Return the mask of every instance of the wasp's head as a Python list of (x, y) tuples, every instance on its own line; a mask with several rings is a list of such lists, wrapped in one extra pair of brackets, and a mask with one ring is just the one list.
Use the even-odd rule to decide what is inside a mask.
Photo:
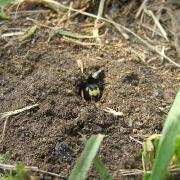
[(98, 85), (94, 84), (88, 84), (86, 88), (86, 90), (88, 93), (90, 97), (99, 97), (100, 95), (100, 90)]

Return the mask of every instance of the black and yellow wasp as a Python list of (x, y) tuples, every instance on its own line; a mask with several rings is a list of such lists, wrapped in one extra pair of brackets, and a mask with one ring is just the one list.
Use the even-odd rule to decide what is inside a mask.
[(85, 80), (77, 85), (76, 88), (76, 93), (86, 100), (93, 100), (97, 101), (101, 98), (104, 86), (102, 75), (103, 75), (103, 71), (104, 70), (100, 69), (99, 70), (92, 74)]

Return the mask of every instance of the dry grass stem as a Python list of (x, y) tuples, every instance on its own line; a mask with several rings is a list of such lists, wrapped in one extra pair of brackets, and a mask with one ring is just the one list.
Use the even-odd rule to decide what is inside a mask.
[[(116, 29), (120, 32), (123, 37), (127, 40), (129, 39), (129, 36), (120, 26), (114, 25)], [(113, 19), (110, 17), (106, 15), (107, 18), (112, 21)]]
[[(165, 46), (163, 46), (161, 52), (164, 56), (165, 54)], [(164, 57), (162, 55), (161, 58), (162, 62), (164, 59)]]
[(163, 54), (159, 51), (152, 45), (150, 44), (145, 40), (139, 36), (134, 32), (128, 28), (119, 24), (109, 20), (111, 24), (120, 26), (121, 27), (125, 30), (133, 35), (138, 39), (144, 44), (151, 50), (155, 52), (161, 56), (165, 59), (167, 60), (172, 64), (179, 68), (180, 68), (180, 65), (164, 54)]
[(143, 145), (144, 144), (140, 141), (136, 139), (131, 136), (130, 135), (130, 139), (138, 143), (139, 144)]
[(53, 30), (54, 30), (53, 27), (51, 27), (41, 23), (38, 21), (34, 19), (27, 17), (26, 20), (32, 21), (34, 23), (39, 26)]
[(2, 113), (0, 113), (0, 117), (1, 119), (6, 118), (11, 116), (16, 115), (22, 112), (29, 110), (38, 106), (40, 104), (35, 104), (33, 105), (27, 106), (21, 109), (20, 109), (13, 111), (6, 112)]
[(16, 115), (27, 110), (29, 110), (38, 106), (38, 104), (33, 104), (35, 105), (27, 106), (24, 108), (13, 111), (6, 112), (4, 113), (0, 113), (0, 119), (6, 118), (5, 122), (4, 123), (2, 134), (2, 136), (0, 142), (0, 144), (3, 140), (5, 135), (5, 132), (8, 120), (10, 116)]
[[(94, 36), (97, 37), (99, 36), (99, 30), (97, 26), (99, 21), (99, 18), (102, 17), (104, 6), (105, 0), (101, 0), (100, 3), (98, 11), (98, 13), (97, 17), (95, 21), (93, 33)], [(100, 43), (100, 39), (98, 38), (97, 39)]]
[[(150, 31), (152, 31), (152, 33), (156, 34), (162, 37), (162, 34), (159, 32), (155, 30), (157, 29), (152, 29), (151, 27), (146, 24), (142, 23), (141, 26), (142, 26)], [(156, 27), (156, 26), (155, 25), (155, 27)]]
[(103, 46), (101, 44), (95, 43), (88, 43), (76, 40), (75, 40), (71, 38), (64, 37), (63, 36), (62, 41), (76, 44), (83, 46), (87, 46), (85, 47), (92, 46)]
[[(33, 166), (25, 166), (25, 168), (27, 171), (31, 171), (38, 172), (51, 175), (57, 177), (64, 178), (66, 177), (55, 173), (54, 173), (39, 169), (37, 168), (39, 167)], [(0, 169), (5, 169), (10, 170), (13, 169), (11, 170), (16, 170), (16, 166), (13, 165), (3, 164), (0, 163)]]
[[(168, 41), (169, 41), (168, 36), (167, 38), (167, 34), (165, 30), (162, 26), (159, 21), (161, 14), (162, 9), (163, 5), (162, 7), (163, 3), (161, 6), (161, 7), (158, 12), (158, 16), (156, 17), (152, 11), (148, 9), (147, 8), (147, 2), (148, 1), (144, 0), (139, 9), (136, 15), (136, 18), (139, 17), (140, 13), (141, 14), (141, 18), (140, 18), (141, 20), (140, 21), (142, 25), (142, 20), (144, 16), (144, 12), (145, 13), (152, 18), (155, 24), (153, 29), (152, 36), (153, 38), (154, 34), (154, 33), (156, 29), (156, 27), (158, 27), (164, 38)], [(142, 11), (142, 15), (141, 13)]]
[(24, 34), (24, 32), (8, 32), (10, 33), (5, 33), (0, 36), (3, 37), (9, 37), (16, 36), (20, 36)]
[(82, 73), (84, 72), (84, 63), (82, 62), (83, 61), (79, 59), (75, 61), (77, 61), (78, 69), (79, 67)]
[(114, 115), (115, 116), (121, 116), (125, 115), (121, 112), (118, 112), (108, 107), (107, 106), (104, 110), (103, 108), (104, 111)]
[(159, 21), (151, 10), (147, 10), (145, 7), (144, 11), (147, 15), (151, 16), (154, 22), (159, 29), (163, 36), (168, 42), (170, 40), (167, 38), (167, 34), (163, 27), (162, 26)]
[[(147, 174), (151, 174), (153, 172), (151, 171), (147, 171), (136, 169), (128, 169), (130, 170), (126, 169), (120, 169), (119, 171), (119, 175), (122, 176), (128, 176), (137, 175), (141, 175), (146, 172)], [(176, 173), (180, 171), (180, 168), (172, 167), (171, 166), (168, 170), (168, 172), (175, 173)]]
[[(56, 25), (51, 31), (49, 34), (49, 36), (47, 42), (49, 42), (55, 33), (55, 29), (58, 29), (56, 28), (60, 26), (60, 23), (61, 25), (64, 21), (68, 20), (69, 20), (69, 19), (71, 15), (71, 10), (70, 9), (61, 17), (63, 18), (59, 19), (58, 23)], [(71, 8), (73, 4), (73, 2), (71, 2), (69, 6)], [(57, 15), (60, 16), (60, 14)]]
[(141, 5), (135, 16), (137, 18), (138, 18), (144, 8), (145, 6), (146, 8), (146, 5), (148, 1), (149, 0), (144, 0)]
[(20, 6), (23, 2), (24, 1), (20, 1), (16, 2), (18, 3), (16, 8), (14, 16), (14, 21), (17, 17), (17, 13)]
[(2, 136), (0, 142), (0, 144), (3, 140), (5, 135), (6, 126), (7, 126), (8, 117), (7, 117), (4, 123), (2, 134)]
[[(157, 12), (157, 17), (156, 15), (158, 22), (160, 19), (162, 14), (163, 6), (164, 8), (164, 3), (163, 3)], [(156, 23), (153, 28), (152, 36), (153, 38), (156, 33), (155, 30), (156, 32)], [(162, 1), (165, 2), (165, 0)]]
[(31, 14), (44, 13), (48, 13), (52, 11), (49, 10), (24, 10), (20, 11), (16, 12), (17, 11), (13, 12), (10, 12), (10, 15), (14, 15), (17, 14), (15, 15), (22, 14)]

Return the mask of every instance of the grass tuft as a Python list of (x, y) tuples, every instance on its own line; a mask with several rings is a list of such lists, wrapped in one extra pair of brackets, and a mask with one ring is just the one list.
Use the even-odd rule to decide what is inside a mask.
[(180, 153), (180, 149), (178, 148), (180, 143), (180, 138), (179, 140), (178, 136), (180, 132), (180, 91), (179, 91), (176, 97), (171, 109), (169, 113), (163, 129), (162, 134), (160, 138), (160, 141), (158, 146), (155, 160), (153, 164), (152, 174), (151, 175), (150, 180), (163, 180), (167, 174), (168, 166), (170, 163), (170, 161), (172, 165), (174, 157), (179, 158), (178, 156)]

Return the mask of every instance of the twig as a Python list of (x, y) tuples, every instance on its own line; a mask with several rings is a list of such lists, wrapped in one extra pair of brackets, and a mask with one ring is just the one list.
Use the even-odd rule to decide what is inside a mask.
[[(25, 169), (28, 171), (40, 172), (43, 173), (58, 177), (65, 178), (67, 177), (54, 173), (43, 170), (37, 168), (39, 167), (33, 166), (25, 166)], [(3, 169), (7, 169), (10, 170), (8, 169), (16, 170), (16, 166), (13, 165), (3, 164), (0, 163), (0, 168)]]
[(0, 113), (0, 117), (1, 119), (6, 118), (11, 116), (16, 115), (27, 110), (29, 110), (38, 106), (40, 104), (35, 104), (33, 105), (27, 106), (21, 109), (18, 109), (14, 111), (4, 112), (5, 113)]

